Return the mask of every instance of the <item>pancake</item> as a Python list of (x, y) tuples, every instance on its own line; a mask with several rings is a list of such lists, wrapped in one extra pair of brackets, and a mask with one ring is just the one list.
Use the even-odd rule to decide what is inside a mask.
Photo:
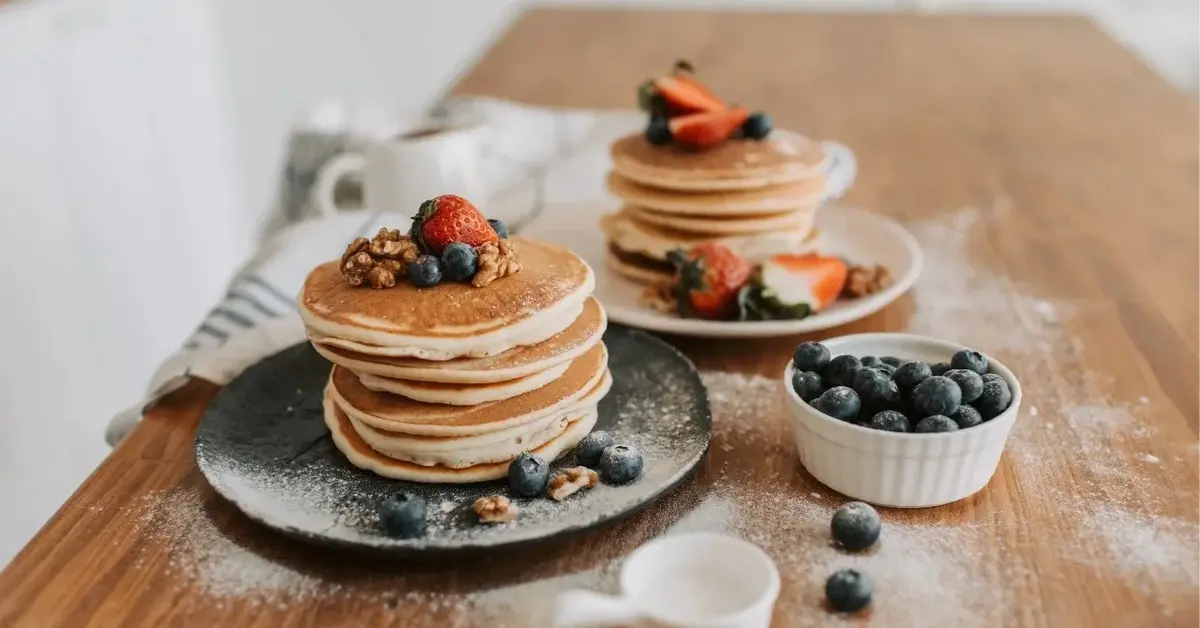
[(816, 231), (806, 227), (746, 235), (717, 237), (693, 234), (644, 223), (627, 211), (602, 216), (601, 225), (610, 245), (621, 252), (638, 254), (651, 259), (665, 262), (669, 252), (678, 249), (687, 249), (704, 241), (717, 241), (754, 263), (779, 253), (804, 253), (816, 245)]
[(606, 373), (595, 387), (576, 403), (530, 423), (483, 435), (459, 437), (436, 437), (399, 434), (383, 431), (351, 418), (350, 421), (358, 436), (374, 450), (388, 457), (426, 466), (438, 464), (451, 468), (463, 468), (487, 463), (508, 461), (524, 451), (537, 448), (562, 434), (570, 423), (589, 413), (594, 413), (598, 402), (611, 388), (611, 376)]
[(797, 134), (778, 130), (762, 141), (732, 140), (710, 150), (696, 151), (673, 145), (655, 146), (649, 143), (641, 133), (617, 140), (610, 149), (614, 170), (623, 177), (652, 188), (687, 191), (746, 190), (796, 182), (815, 175), (825, 164), (827, 157), (821, 144)]
[(447, 360), (459, 357), (489, 357), (516, 347), (537, 344), (565, 330), (580, 315), (585, 301), (594, 288), (594, 275), (585, 262), (568, 249), (535, 240), (513, 238), (523, 270), (497, 281), (486, 288), (477, 288), (465, 283), (445, 282), (431, 288), (418, 288), (407, 282), (399, 282), (392, 288), (378, 290), (351, 286), (342, 280), (336, 259), (316, 267), (307, 277), (298, 298), (299, 312), (311, 338), (318, 342), (368, 354), (416, 357), (428, 360)]
[(513, 398), (466, 407), (424, 403), (395, 395), (373, 391), (365, 387), (352, 372), (339, 366), (333, 368), (331, 393), (340, 407), (356, 420), (385, 431), (428, 436), (463, 436), (484, 434), (531, 422), (576, 403), (602, 379), (607, 369), (607, 351), (602, 342), (571, 363), (564, 376), (535, 390)]
[(528, 376), (571, 361), (599, 343), (607, 325), (605, 313), (598, 300), (590, 296), (585, 303), (582, 313), (563, 331), (540, 343), (515, 348), (492, 357), (482, 358), (460, 358), (446, 361), (432, 362), (416, 358), (375, 356), (317, 342), (313, 343), (314, 348), (329, 361), (358, 373), (405, 380), (448, 383), (482, 384), (509, 381)]
[(657, 286), (663, 283), (671, 281), (674, 273), (669, 264), (648, 258), (640, 254), (623, 252), (610, 245), (605, 252), (605, 266), (624, 278), (639, 284), (650, 286)]
[[(354, 430), (348, 415), (336, 406), (330, 398), (325, 399), (325, 419), (335, 445), (353, 465), (391, 479), (428, 483), (450, 483), (457, 484), (483, 482), (506, 477), (509, 462), (487, 464), (461, 469), (452, 469), (441, 465), (427, 466), (391, 459), (371, 449)], [(555, 460), (575, 447), (581, 439), (591, 431), (597, 419), (597, 414), (590, 413), (569, 424), (567, 430), (555, 438), (530, 452), (548, 461)]]
[(693, 216), (720, 216), (777, 213), (798, 207), (818, 204), (825, 195), (826, 182), (824, 176), (819, 172), (795, 182), (749, 190), (713, 191), (694, 193), (657, 189), (640, 184), (615, 172), (609, 172), (607, 186), (610, 192), (628, 204), (653, 210), (666, 214)]
[(440, 383), (413, 381), (387, 378), (365, 373), (356, 373), (364, 386), (372, 390), (400, 395), (419, 402), (463, 406), (471, 406), (511, 398), (534, 390), (561, 377), (569, 367), (569, 363), (563, 363), (534, 374), (508, 381), (481, 384)]
[(810, 230), (815, 220), (817, 206), (809, 206), (771, 214), (749, 214), (737, 216), (715, 217), (685, 216), (661, 213), (639, 207), (627, 206), (621, 211), (629, 212), (638, 222), (686, 233), (710, 236), (753, 235), (776, 231)]

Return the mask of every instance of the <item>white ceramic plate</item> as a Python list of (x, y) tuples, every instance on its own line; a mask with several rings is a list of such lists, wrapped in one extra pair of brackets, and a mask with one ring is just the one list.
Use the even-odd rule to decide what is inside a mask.
[(812, 332), (845, 324), (873, 314), (892, 302), (911, 287), (921, 272), (923, 258), (918, 243), (910, 233), (893, 220), (878, 214), (850, 207), (828, 206), (820, 208), (816, 223), (821, 237), (817, 248), (820, 254), (842, 256), (857, 264), (882, 264), (890, 270), (895, 281), (888, 289), (865, 298), (839, 301), (822, 312), (801, 320), (732, 322), (684, 319), (659, 313), (638, 303), (644, 288), (613, 273), (604, 264), (605, 240), (596, 223), (598, 212), (580, 207), (549, 209), (547, 213), (567, 213), (572, 220), (548, 220), (531, 226), (526, 233), (558, 242), (570, 247), (583, 257), (596, 272), (596, 296), (603, 304), (611, 321), (653, 331), (693, 336), (735, 338), (770, 337)]

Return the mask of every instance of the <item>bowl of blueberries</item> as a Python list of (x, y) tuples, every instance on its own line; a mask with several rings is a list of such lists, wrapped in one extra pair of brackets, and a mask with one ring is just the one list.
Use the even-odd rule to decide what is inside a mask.
[(820, 342), (805, 342), (797, 347), (784, 375), (787, 402), (802, 465), (821, 483), (847, 496), (876, 505), (911, 508), (937, 506), (966, 498), (982, 489), (994, 474), (1019, 409), (1022, 394), (1019, 382), (1006, 366), (979, 352), (944, 340), (908, 334), (874, 333), (843, 336)]

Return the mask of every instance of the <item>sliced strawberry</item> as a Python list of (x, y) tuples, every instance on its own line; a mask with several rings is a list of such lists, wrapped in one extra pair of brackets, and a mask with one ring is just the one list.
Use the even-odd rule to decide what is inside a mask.
[(848, 270), (845, 261), (836, 257), (825, 257), (811, 253), (802, 255), (781, 254), (771, 257), (762, 264), (758, 279), (765, 291), (781, 303), (787, 305), (807, 303), (814, 312), (825, 308), (837, 299), (846, 281)]
[(670, 113), (679, 114), (720, 111), (726, 108), (725, 104), (714, 96), (709, 90), (698, 83), (693, 77), (674, 75), (655, 79), (654, 84), (660, 97), (664, 100)]
[(706, 149), (720, 145), (735, 133), (749, 116), (749, 110), (741, 106), (725, 110), (706, 113), (698, 113), (671, 119), (669, 123), (672, 136), (677, 143), (699, 149)]
[(709, 319), (725, 319), (735, 312), (738, 291), (749, 282), (753, 268), (747, 261), (723, 245), (713, 242), (704, 242), (693, 247), (685, 253), (680, 251), (670, 256), (677, 267), (674, 290), (682, 313), (686, 316)]

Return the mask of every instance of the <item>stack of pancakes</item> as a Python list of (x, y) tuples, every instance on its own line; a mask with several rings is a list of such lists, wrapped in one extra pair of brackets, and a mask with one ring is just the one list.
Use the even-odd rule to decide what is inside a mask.
[(814, 219), (827, 187), (822, 171), (826, 155), (820, 143), (789, 132), (777, 131), (762, 141), (734, 139), (710, 150), (696, 151), (673, 145), (653, 146), (641, 134), (620, 139), (610, 148), (613, 166), (607, 181), (608, 189), (625, 203), (619, 212), (603, 217), (602, 226), (608, 241), (606, 263), (616, 273), (640, 283), (656, 284), (670, 278), (673, 271), (666, 254), (675, 249), (687, 249), (703, 241), (718, 240), (753, 263), (779, 253), (801, 253), (815, 246)]
[(448, 282), (422, 289), (403, 281), (386, 290), (350, 286), (341, 278), (337, 260), (320, 265), (308, 275), (299, 298), (301, 316), (315, 349), (334, 364), (324, 397), (325, 417), (337, 447), (357, 466), (391, 478), (422, 482), (455, 483), (477, 482), (505, 477), (509, 461), (526, 450), (551, 461), (571, 449), (595, 426), (598, 403), (612, 384), (602, 337), (608, 320), (593, 293), (594, 275), (585, 262), (569, 250), (538, 241), (514, 238), (523, 270), (482, 288)]

